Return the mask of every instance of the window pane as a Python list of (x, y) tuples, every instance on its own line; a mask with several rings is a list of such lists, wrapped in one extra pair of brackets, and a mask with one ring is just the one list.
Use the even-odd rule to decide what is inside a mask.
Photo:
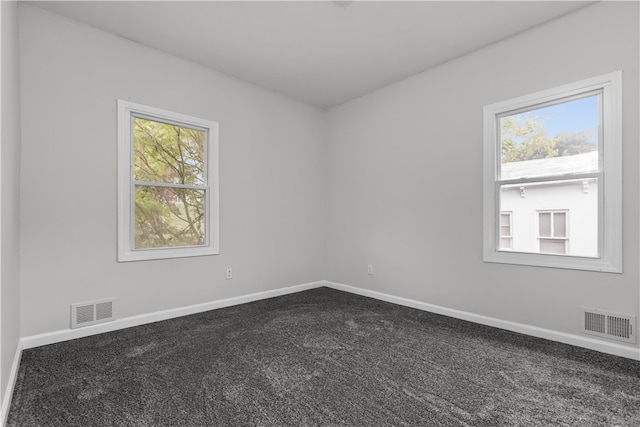
[(551, 236), (551, 213), (539, 213), (539, 235), (542, 236)]
[(500, 225), (503, 226), (510, 226), (510, 214), (508, 214), (502, 213), (500, 219)]
[(508, 237), (511, 235), (510, 228), (509, 226), (501, 226), (500, 229), (500, 236), (503, 236)]
[(598, 171), (599, 124), (599, 94), (503, 117), (499, 118), (501, 158), (500, 179), (526, 178)]
[(184, 184), (195, 185), (203, 185), (205, 178), (205, 150), (206, 132), (200, 130), (133, 117), (134, 139), (134, 179), (140, 181)]
[(563, 212), (555, 212), (553, 215), (554, 232), (553, 237), (566, 237), (566, 214)]
[(205, 244), (205, 190), (200, 190), (136, 185), (135, 190), (135, 249), (198, 246)]
[[(598, 180), (594, 178), (586, 180), (573, 180), (511, 185), (501, 185), (500, 190), (500, 218), (501, 222), (505, 211), (512, 212), (512, 219), (518, 219), (517, 229), (514, 225), (509, 230), (512, 241), (511, 250), (523, 253), (539, 253), (538, 237), (556, 238), (561, 237), (569, 239), (571, 243), (567, 245), (567, 255), (586, 257), (598, 257)], [(507, 227), (499, 226), (497, 232), (501, 238), (507, 235)]]
[(566, 254), (566, 247), (565, 240), (544, 239), (540, 239), (540, 253), (557, 254)]

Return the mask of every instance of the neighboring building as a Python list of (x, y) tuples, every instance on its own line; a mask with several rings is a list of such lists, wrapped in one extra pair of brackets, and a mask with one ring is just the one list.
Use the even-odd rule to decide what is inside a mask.
[[(595, 178), (564, 181), (552, 181), (506, 186), (502, 188), (500, 199), (500, 249), (519, 252), (564, 254), (576, 256), (598, 257), (598, 184)], [(502, 179), (571, 174), (598, 170), (598, 151), (576, 155), (501, 164)]]

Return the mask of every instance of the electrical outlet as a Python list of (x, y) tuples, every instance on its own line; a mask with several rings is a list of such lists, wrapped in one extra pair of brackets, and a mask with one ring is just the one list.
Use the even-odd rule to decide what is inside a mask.
[(369, 265), (368, 263), (367, 272), (369, 275), (373, 275), (373, 267), (370, 263)]
[(226, 268), (226, 277), (227, 281), (228, 279), (232, 279), (233, 277), (232, 268)]

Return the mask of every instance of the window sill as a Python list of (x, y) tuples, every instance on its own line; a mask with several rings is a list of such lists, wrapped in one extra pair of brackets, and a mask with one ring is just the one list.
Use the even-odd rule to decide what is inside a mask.
[(180, 248), (168, 248), (128, 251), (123, 251), (119, 253), (118, 262), (144, 261), (166, 259), (192, 257), (218, 255), (220, 251), (216, 248), (210, 247), (182, 247)]
[(559, 255), (540, 254), (500, 251), (489, 251), (485, 250), (483, 261), (490, 263), (497, 263), (544, 267), (566, 269), (592, 271), (612, 273), (623, 273), (622, 262), (618, 260), (607, 260), (600, 258), (594, 258)]

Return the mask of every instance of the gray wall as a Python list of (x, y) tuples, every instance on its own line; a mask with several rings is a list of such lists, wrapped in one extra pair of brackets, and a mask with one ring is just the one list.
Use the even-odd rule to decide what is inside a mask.
[[(21, 81), (23, 141), (21, 197), (22, 267), (22, 337), (69, 328), (70, 303), (115, 296), (117, 317), (121, 318), (321, 280), (324, 276), (325, 117), (324, 112), (194, 64), (21, 3), (20, 8)], [(220, 124), (220, 194), (221, 254), (217, 256), (125, 263), (116, 263), (116, 102), (118, 98), (216, 121)], [(234, 279), (225, 281), (225, 267), (234, 267)]]
[[(589, 7), (480, 50), (331, 110), (328, 114), (328, 210), (327, 280), (504, 320), (567, 333), (579, 334), (579, 305), (638, 315), (639, 306), (638, 229), (639, 182), (638, 121), (639, 62), (638, 3), (604, 3)], [(482, 159), (483, 137), (482, 109), (485, 105), (620, 69), (624, 71), (623, 84), (624, 275), (482, 263)], [(375, 275), (367, 276), (367, 264), (373, 264)]]
[[(323, 112), (215, 72), (24, 4), (20, 8), (21, 87), (23, 142), (21, 181), (21, 293), (22, 337), (69, 327), (69, 303), (115, 296), (119, 318), (325, 279), (491, 317), (577, 334), (579, 305), (637, 314), (639, 306), (638, 151), (638, 4), (602, 2), (330, 110)], [(482, 105), (616, 70), (624, 69), (624, 275), (482, 263)], [(220, 122), (221, 188), (221, 256), (118, 264), (116, 260), (116, 97)], [(234, 280), (224, 281), (224, 268), (234, 267)], [(367, 275), (366, 264), (374, 264), (374, 276)]]
[(0, 216), (1, 220), (0, 283), (0, 326), (1, 330), (0, 355), (0, 403), (4, 399), (10, 371), (20, 336), (19, 315), (20, 302), (19, 239), (19, 204), (20, 124), (18, 28), (17, 2), (4, 0), (0, 3), (1, 11), (1, 67), (1, 146), (0, 151), (1, 185)]

